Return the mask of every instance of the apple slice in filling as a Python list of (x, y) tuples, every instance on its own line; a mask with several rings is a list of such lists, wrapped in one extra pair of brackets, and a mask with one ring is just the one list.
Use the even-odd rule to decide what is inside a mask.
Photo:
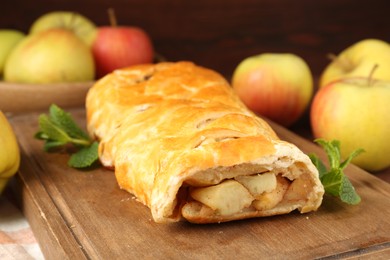
[(245, 208), (249, 207), (254, 199), (250, 193), (243, 185), (238, 182), (234, 180), (226, 180), (219, 184), (212, 186), (201, 188), (196, 188), (190, 191), (190, 196), (194, 199), (200, 202), (209, 207), (221, 215), (230, 215), (238, 212)]
[(300, 176), (300, 178), (295, 179), (290, 185), (284, 196), (284, 199), (288, 201), (298, 201), (305, 200), (305, 198), (307, 198), (309, 193), (311, 192), (311, 188), (313, 185), (308, 175), (305, 174)]
[(263, 194), (256, 196), (256, 200), (252, 204), (256, 209), (261, 211), (271, 209), (273, 208), (281, 202), (290, 184), (289, 180), (279, 175), (277, 176), (276, 177), (276, 186), (273, 190), (268, 192), (264, 192)]
[(240, 183), (256, 198), (265, 192), (270, 192), (274, 190), (276, 188), (277, 184), (277, 180), (275, 174), (270, 172), (260, 174), (247, 176), (239, 176), (235, 177), (235, 181), (236, 180)]
[(283, 199), (290, 185), (290, 181), (286, 178), (281, 176), (281, 174), (276, 175), (273, 171), (265, 173), (247, 176), (238, 176), (233, 179), (226, 180), (216, 185), (198, 188), (194, 188), (190, 190), (190, 196), (195, 200), (201, 203), (220, 215), (229, 215), (237, 213), (247, 208), (253, 207), (253, 209), (261, 211), (272, 209), (278, 205)]

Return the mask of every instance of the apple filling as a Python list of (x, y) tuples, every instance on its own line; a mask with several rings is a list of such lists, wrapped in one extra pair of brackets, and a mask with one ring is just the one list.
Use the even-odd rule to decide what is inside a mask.
[(245, 210), (264, 211), (272, 209), (276, 207), (284, 201), (303, 201), (306, 199), (308, 190), (306, 189), (308, 180), (304, 175), (292, 181), (278, 173), (270, 172), (263, 173), (245, 176), (239, 176), (225, 180), (215, 185), (204, 187), (194, 187), (190, 189), (189, 196), (194, 200), (190, 204), (198, 203), (197, 207), (217, 215), (226, 216), (245, 211)]

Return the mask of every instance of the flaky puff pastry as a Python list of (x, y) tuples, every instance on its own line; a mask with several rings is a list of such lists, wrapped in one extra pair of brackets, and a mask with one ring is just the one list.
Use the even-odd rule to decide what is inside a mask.
[(318, 177), (318, 173), (308, 157), (294, 145), (280, 140), (268, 124), (246, 108), (223, 77), (212, 70), (197, 66), (190, 62), (165, 63), (141, 65), (114, 71), (100, 80), (89, 90), (86, 101), (87, 127), (90, 134), (99, 141), (99, 158), (104, 166), (115, 169), (115, 175), (120, 188), (132, 193), (143, 203), (150, 208), (154, 221), (161, 223), (186, 219), (191, 222), (200, 223), (222, 222), (240, 219), (289, 213), (297, 208), (302, 213), (315, 210), (320, 206), (324, 191)]

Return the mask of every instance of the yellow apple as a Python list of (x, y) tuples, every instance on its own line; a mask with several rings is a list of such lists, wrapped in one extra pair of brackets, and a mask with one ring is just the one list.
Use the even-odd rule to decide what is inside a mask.
[(294, 54), (286, 53), (266, 53), (250, 57), (245, 59), (238, 65), (233, 74), (232, 81), (232, 85), (238, 95), (246, 106), (257, 114), (267, 117), (285, 126), (290, 126), (300, 118), (308, 106), (313, 93), (313, 79), (310, 69), (305, 61), (300, 57)]
[(333, 60), (325, 69), (321, 74), (319, 86), (322, 87), (328, 84), (332, 81), (343, 78), (354, 77), (367, 77), (375, 65), (376, 63), (378, 66), (374, 78), (382, 80), (390, 80), (390, 44), (384, 41), (377, 39), (365, 39), (354, 44), (343, 51), (336, 57)]
[(386, 168), (390, 166), (390, 115), (389, 111), (390, 91), (390, 82), (364, 78), (348, 78), (333, 82), (319, 89), (313, 100), (310, 114), (312, 130), (315, 137), (330, 140), (336, 139), (340, 141), (341, 145), (341, 152), (344, 159), (354, 150), (360, 148), (364, 148), (365, 152), (356, 157), (352, 162), (364, 169), (371, 171), (378, 171)]
[(25, 37), (24, 33), (20, 31), (11, 29), (0, 29), (0, 77), (3, 73), (4, 67), (6, 60), (14, 47)]
[(89, 46), (91, 46), (95, 38), (96, 34), (96, 26), (91, 20), (84, 16), (79, 13), (66, 11), (54, 11), (45, 14), (39, 17), (35, 20), (30, 28), (29, 34), (32, 34), (54, 28), (62, 28), (71, 30), (79, 37)]
[(57, 28), (39, 32), (41, 33), (32, 34), (23, 39), (14, 49), (7, 60), (4, 71), (4, 80), (9, 82), (26, 83), (49, 83), (72, 82), (81, 82), (90, 81), (94, 79), (95, 72), (93, 56), (90, 48), (70, 30), (64, 29)]

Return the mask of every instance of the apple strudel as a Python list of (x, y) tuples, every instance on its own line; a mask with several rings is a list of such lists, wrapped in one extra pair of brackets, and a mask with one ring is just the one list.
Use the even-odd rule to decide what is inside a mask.
[(285, 214), (297, 209), (302, 213), (316, 210), (321, 205), (324, 189), (318, 177), (318, 171), (307, 156), (293, 144), (280, 140), (267, 122), (257, 116), (244, 106), (226, 80), (219, 74), (212, 70), (184, 61), (143, 65), (139, 65), (115, 71), (101, 79), (89, 90), (86, 100), (87, 126), (90, 135), (99, 140), (99, 157), (102, 165), (115, 169), (115, 174), (119, 187), (135, 195), (137, 199), (149, 207), (155, 221), (161, 223), (185, 219), (194, 223), (205, 223), (222, 222), (255, 217)]

